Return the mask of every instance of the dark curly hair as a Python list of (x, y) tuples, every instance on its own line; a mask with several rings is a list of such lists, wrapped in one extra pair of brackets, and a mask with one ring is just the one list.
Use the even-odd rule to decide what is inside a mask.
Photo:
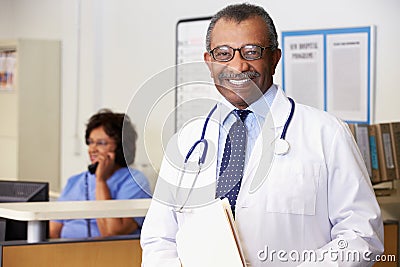
[(89, 138), (91, 132), (95, 129), (102, 126), (106, 134), (115, 141), (117, 146), (115, 152), (115, 161), (118, 165), (122, 167), (126, 167), (134, 162), (136, 150), (136, 146), (137, 134), (131, 121), (128, 115), (121, 113), (115, 113), (108, 109), (101, 109), (95, 114), (90, 118), (86, 126), (85, 138), (86, 142)]

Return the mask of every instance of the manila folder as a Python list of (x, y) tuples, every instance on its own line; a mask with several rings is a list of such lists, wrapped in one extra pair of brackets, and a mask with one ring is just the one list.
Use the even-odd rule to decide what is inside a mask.
[(176, 238), (178, 255), (181, 261), (183, 267), (215, 267), (225, 266), (236, 267), (241, 267), (245, 266), (245, 262), (238, 235), (234, 222), (228, 199), (225, 198), (221, 200), (217, 199), (209, 205), (202, 207), (193, 209), (189, 212), (182, 213), (184, 220), (180, 226)]

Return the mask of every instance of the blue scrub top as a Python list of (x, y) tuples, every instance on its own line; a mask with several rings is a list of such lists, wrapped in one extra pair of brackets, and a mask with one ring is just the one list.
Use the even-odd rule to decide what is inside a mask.
[[(142, 172), (131, 168), (125, 167), (118, 170), (106, 181), (110, 191), (112, 199), (127, 199), (150, 198), (150, 190), (148, 181)], [(59, 201), (72, 201), (95, 200), (95, 187), (96, 179), (95, 175), (85, 171), (68, 179), (67, 183), (58, 200)], [(54, 220), (63, 224), (60, 238), (79, 238), (88, 237), (87, 219), (74, 219), (72, 220)], [(97, 226), (96, 219), (90, 219), (90, 228), (92, 237), (101, 236)], [(139, 234), (145, 217), (136, 217), (135, 220), (140, 228), (131, 234)], [(87, 180), (88, 189), (86, 192), (86, 181)]]

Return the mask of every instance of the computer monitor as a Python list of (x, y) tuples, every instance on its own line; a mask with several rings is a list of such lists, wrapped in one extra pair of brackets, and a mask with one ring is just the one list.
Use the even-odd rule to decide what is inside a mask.
[[(36, 182), (14, 181), (0, 181), (0, 203), (19, 202), (30, 202), (49, 201), (49, 183), (45, 182)], [(27, 240), (27, 222), (13, 220), (4, 218), (0, 218), (0, 241), (19, 240)], [(48, 222), (43, 230), (46, 236), (48, 236)]]

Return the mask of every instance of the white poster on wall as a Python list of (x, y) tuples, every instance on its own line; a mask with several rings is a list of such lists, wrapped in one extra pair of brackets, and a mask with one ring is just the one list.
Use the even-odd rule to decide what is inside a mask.
[(368, 109), (368, 78), (369, 73), (368, 68), (368, 35), (365, 33), (356, 33), (352, 34), (336, 34), (327, 36), (327, 56), (326, 63), (327, 73), (326, 77), (327, 83), (327, 111), (332, 113), (341, 118), (351, 118), (355, 121), (366, 121), (368, 113), (364, 112)]
[(312, 106), (319, 109), (327, 111), (350, 123), (362, 123), (369, 124), (373, 122), (373, 99), (374, 39), (374, 26), (350, 28), (282, 32), (283, 61), (282, 74), (282, 85), (287, 94), (293, 97), (297, 102)]
[(176, 29), (176, 41), (177, 45), (176, 50), (176, 61), (177, 65), (176, 72), (176, 130), (180, 129), (183, 125), (193, 118), (207, 114), (212, 107), (214, 100), (220, 97), (211, 78), (210, 73), (204, 60), (203, 55), (206, 50), (206, 37), (207, 29), (211, 19), (209, 16), (204, 18), (185, 19), (178, 21)]
[(289, 37), (285, 40), (284, 49), (286, 53), (284, 60), (286, 81), (285, 86), (286, 93), (300, 103), (312, 106), (320, 109), (324, 109), (324, 82), (323, 39), (323, 35), (319, 34), (318, 35), (300, 36), (295, 36)]

